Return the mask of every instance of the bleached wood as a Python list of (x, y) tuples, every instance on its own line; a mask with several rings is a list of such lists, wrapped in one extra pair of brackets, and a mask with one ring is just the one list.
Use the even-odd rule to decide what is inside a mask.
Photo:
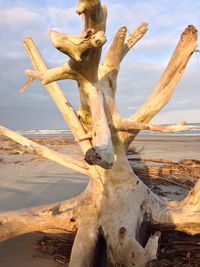
[(129, 34), (129, 35), (125, 41), (123, 48), (121, 59), (122, 61), (123, 59), (127, 54), (132, 47), (144, 36), (148, 29), (148, 25), (145, 21), (144, 23), (141, 23), (137, 28), (132, 31), (133, 32)]
[[(143, 227), (143, 222), (154, 226), (154, 228), (164, 230), (172, 227), (191, 234), (200, 233), (200, 215), (199, 182), (183, 201), (168, 201), (164, 198), (156, 195), (135, 175), (126, 157), (126, 148), (140, 129), (151, 129), (165, 131), (183, 129), (184, 125), (164, 126), (146, 124), (167, 103), (173, 92), (176, 84), (181, 77), (189, 59), (197, 44), (197, 32), (193, 26), (189, 26), (183, 34), (169, 64), (155, 89), (140, 110), (133, 116), (127, 120), (120, 119), (115, 103), (116, 79), (120, 66), (120, 62), (135, 43), (143, 36), (147, 29), (147, 24), (143, 22), (125, 41), (126, 28), (120, 29), (115, 38), (106, 58), (106, 64), (100, 64), (102, 48), (87, 46), (89, 50), (80, 49), (80, 36), (84, 41), (88, 33), (96, 34), (100, 31), (104, 35), (106, 23), (106, 8), (102, 6), (99, 0), (80, 0), (77, 11), (83, 18), (83, 32), (78, 38), (67, 37), (67, 41), (78, 40), (77, 45), (72, 50), (72, 44), (64, 51), (72, 58), (63, 66), (52, 70), (48, 70), (40, 54), (30, 38), (25, 38), (25, 47), (31, 59), (35, 69), (27, 72), (30, 77), (39, 79), (45, 84), (49, 83), (46, 87), (78, 141), (84, 154), (88, 161), (92, 158), (91, 164), (98, 164), (102, 167), (94, 166), (89, 167), (90, 182), (84, 192), (74, 200), (48, 205), (44, 208), (30, 209), (20, 212), (0, 214), (0, 239), (2, 240), (31, 231), (77, 231), (69, 265), (73, 267), (94, 267), (97, 261), (99, 267), (117, 267), (121, 266), (128, 267), (134, 266), (139, 267), (145, 267), (148, 261), (156, 258), (160, 233), (156, 232), (154, 236), (149, 236)], [(80, 92), (80, 108), (77, 116), (70, 104), (65, 98), (56, 84), (51, 82), (62, 78), (68, 78), (77, 80)], [(84, 169), (82, 165), (69, 159), (70, 166), (75, 165)], [(100, 239), (105, 241), (102, 248), (95, 247)], [(124, 131), (131, 131), (131, 134), (119, 132)], [(103, 253), (102, 259), (95, 258)], [(144, 236), (148, 242), (143, 244)], [(65, 156), (61, 155), (64, 161)]]
[(32, 154), (49, 159), (58, 163), (66, 167), (70, 168), (83, 174), (87, 175), (89, 174), (87, 165), (84, 162), (77, 160), (65, 155), (65, 154), (54, 151), (44, 146), (38, 144), (26, 138), (19, 134), (4, 127), (0, 125), (0, 134), (1, 134), (7, 137), (20, 144), (24, 147), (24, 151), (28, 153)]
[(137, 130), (145, 130), (159, 132), (167, 133), (174, 132), (185, 131), (189, 129), (189, 125), (188, 127), (185, 123), (181, 123), (172, 125), (170, 125), (152, 124), (136, 122), (129, 120), (124, 119), (120, 120), (116, 120), (115, 125), (115, 126), (118, 131), (131, 132)]
[(101, 5), (101, 1), (99, 0), (89, 0), (91, 1), (85, 0), (81, 0), (77, 1), (79, 2), (77, 9), (77, 14), (82, 15), (83, 17), (83, 29), (85, 30), (90, 29), (94, 29), (95, 31), (104, 30), (105, 30), (107, 14), (107, 10), (106, 7)]
[(190, 58), (197, 46), (197, 31), (194, 26), (189, 25), (185, 30), (182, 35), (169, 63), (155, 88), (144, 104), (131, 118), (134, 120), (141, 121), (145, 122), (148, 121), (159, 112), (162, 107), (167, 104), (176, 86), (183, 74), (188, 62)]
[(22, 210), (0, 212), (0, 241), (3, 241), (13, 237), (27, 233), (34, 232), (55, 233), (72, 232), (76, 232), (78, 227), (79, 211), (79, 202), (81, 202), (81, 197), (78, 197), (62, 202), (24, 209)]
[(26, 82), (21, 89), (20, 88), (19, 94), (22, 94), (34, 80), (33, 76), (32, 78), (31, 76)]
[(191, 235), (195, 235), (200, 233), (200, 179), (194, 187), (183, 200), (179, 201), (172, 201), (166, 202), (159, 206), (154, 205), (151, 209), (152, 210), (151, 219), (152, 223), (159, 229), (175, 229), (179, 231), (182, 231)]
[(80, 75), (74, 71), (69, 67), (68, 63), (63, 64), (65, 65), (55, 68), (49, 69), (45, 71), (41, 72), (43, 71), (26, 70), (25, 73), (33, 79), (37, 79), (40, 80), (43, 85), (46, 85), (53, 82), (60, 80), (67, 79), (78, 80), (80, 77)]
[[(106, 23), (107, 15), (107, 11), (106, 7), (101, 5), (101, 1), (99, 0), (90, 0), (92, 1), (84, 0), (80, 0), (77, 9), (77, 13), (82, 15), (83, 23), (83, 32), (87, 32), (87, 31), (92, 29), (95, 33), (101, 31), (105, 32)], [(92, 82), (97, 82), (98, 78), (97, 76), (98, 74), (98, 69), (102, 51), (102, 47), (98, 47), (94, 49), (89, 49), (81, 62), (76, 62), (75, 60), (71, 60), (70, 63), (73, 69), (77, 70), (80, 73), (88, 80)]]
[(106, 169), (111, 168), (114, 162), (114, 154), (110, 131), (104, 107), (104, 101), (103, 94), (101, 89), (100, 84), (93, 85), (92, 83), (84, 82), (81, 85), (84, 90), (87, 90), (86, 93), (88, 96), (87, 102), (90, 109), (92, 121), (92, 140), (93, 148), (87, 151), (85, 158), (88, 163), (92, 165), (99, 165)]
[(118, 71), (119, 69), (120, 64), (123, 50), (124, 44), (125, 39), (127, 31), (127, 29), (124, 25), (124, 27), (121, 27), (116, 34), (112, 43), (107, 53), (104, 61), (104, 65), (110, 70), (108, 71)]
[(79, 267), (81, 266), (86, 267), (95, 266), (95, 252), (98, 240), (98, 231), (95, 224), (91, 224), (90, 220), (85, 222), (82, 222), (82, 225), (79, 229), (76, 235), (74, 242), (74, 246), (73, 246), (71, 254), (69, 267)]
[(90, 49), (94, 48), (98, 48), (102, 47), (105, 43), (106, 42), (106, 38), (103, 30), (96, 32), (92, 29), (88, 29), (90, 30), (85, 31), (82, 35), (74, 36), (62, 33), (52, 30), (50, 31), (50, 35), (53, 45), (61, 52), (67, 55), (76, 61), (80, 62), (82, 60), (81, 57), (83, 56), (84, 52)]
[[(189, 60), (191, 56), (195, 50), (197, 46), (197, 31), (195, 27), (191, 25), (189, 25), (182, 34), (177, 46), (165, 70), (157, 84), (152, 92), (145, 102), (129, 119), (135, 122), (148, 122), (167, 104), (171, 97), (175, 89), (177, 84), (181, 78), (183, 74)], [(129, 145), (136, 135), (137, 131), (134, 135), (123, 135), (122, 140), (123, 138), (126, 148)]]
[[(81, 140), (79, 143), (85, 156), (87, 162), (92, 165), (99, 165), (106, 168), (110, 168), (112, 166), (114, 159), (111, 137), (107, 122), (106, 116), (104, 110), (103, 95), (102, 97), (101, 89), (98, 85), (94, 86), (91, 82), (84, 78), (83, 75), (78, 73), (70, 68), (70, 66), (66, 63), (63, 67), (59, 67), (55, 69), (49, 70), (47, 72), (47, 68), (44, 63), (41, 56), (33, 43), (33, 42), (30, 38), (25, 40), (25, 45), (26, 49), (30, 55), (34, 64), (38, 71), (27, 70), (26, 73), (30, 76), (34, 78), (39, 79), (45, 84), (48, 91), (51, 96), (62, 113), (65, 120), (69, 125), (71, 129), (75, 136), (76, 140)], [(93, 141), (93, 147), (88, 139), (83, 140), (81, 139), (86, 135), (83, 127), (77, 117), (77, 116), (72, 107), (62, 93), (56, 83), (49, 83), (56, 79), (61, 73), (66, 73), (69, 79), (72, 74), (74, 79), (75, 77), (80, 83), (85, 100), (91, 111), (92, 119), (94, 123), (92, 131)], [(64, 69), (63, 72), (59, 70)]]
[[(78, 140), (83, 136), (86, 134), (84, 129), (79, 120), (73, 108), (61, 91), (59, 87), (56, 83), (52, 83), (45, 86), (48, 92), (54, 101), (63, 116), (64, 119), (69, 126), (76, 139)], [(44, 72), (48, 69), (43, 59), (35, 45), (30, 37), (27, 37), (24, 41), (24, 46), (30, 58), (35, 69), (39, 72)], [(91, 143), (87, 140), (86, 140), (79, 143), (82, 151), (85, 155), (86, 151), (91, 148)]]
[(109, 83), (112, 90), (113, 90), (113, 94), (115, 94), (116, 88), (116, 82), (118, 71), (119, 73), (120, 64), (123, 59), (129, 51), (144, 35), (148, 29), (148, 24), (146, 23), (142, 23), (125, 39), (127, 31), (127, 29), (125, 26), (120, 28), (116, 34), (108, 51), (100, 71), (102, 73), (100, 74), (101, 80), (105, 76)]

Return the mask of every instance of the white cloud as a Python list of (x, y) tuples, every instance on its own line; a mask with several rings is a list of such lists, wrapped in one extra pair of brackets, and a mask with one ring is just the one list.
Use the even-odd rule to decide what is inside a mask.
[(41, 18), (40, 14), (34, 10), (21, 7), (15, 7), (11, 8), (1, 8), (0, 11), (0, 24), (9, 27), (14, 27), (15, 29), (18, 27), (26, 27), (27, 25), (28, 24), (35, 23), (35, 21), (39, 21)]
[[(76, 34), (81, 31), (81, 18), (75, 14), (75, 9), (77, 4), (77, 0), (63, 1), (42, 1), (37, 5), (37, 1), (33, 2), (23, 0), (11, 2), (8, 0), (11, 4), (6, 6), (7, 1), (4, 1), (4, 6), (0, 1), (0, 24), (1, 38), (0, 55), (1, 59), (0, 86), (1, 95), (0, 104), (1, 110), (0, 115), (4, 117), (4, 121), (10, 121), (10, 123), (20, 120), (22, 126), (27, 120), (21, 121), (21, 115), (25, 110), (29, 109), (30, 116), (36, 125), (37, 119), (34, 114), (45, 111), (48, 116), (48, 111), (53, 105), (45, 91), (38, 83), (34, 83), (22, 97), (18, 97), (17, 93), (26, 78), (24, 74), (24, 69), (32, 67), (22, 47), (22, 40), (27, 35), (31, 35), (36, 43), (45, 59), (47, 59), (50, 66), (57, 66), (66, 60), (66, 57), (53, 48), (48, 35), (48, 29), (53, 27), (67, 33)], [(126, 116), (135, 111), (143, 102), (150, 93), (163, 71), (177, 43), (184, 28), (189, 24), (194, 24), (200, 29), (199, 13), (200, 7), (200, 1), (186, 0), (182, 1), (176, 0), (148, 0), (114, 0), (116, 1), (107, 0), (101, 1), (108, 6), (108, 21), (107, 30), (108, 42), (106, 47), (119, 27), (126, 25), (130, 31), (143, 21), (149, 22), (149, 30), (129, 54), (123, 62), (118, 81), (118, 92), (117, 96), (118, 106), (122, 114)], [(169, 103), (164, 109), (158, 117), (160, 123), (173, 117), (175, 121), (184, 120), (180, 116), (187, 116), (186, 121), (190, 116), (193, 121), (200, 121), (200, 111), (199, 107), (200, 99), (200, 78), (199, 71), (200, 57), (194, 55), (182, 80)], [(70, 88), (75, 89), (75, 85), (70, 84), (62, 83), (63, 87), (67, 87), (66, 94), (71, 98), (73, 103), (77, 106), (78, 98)], [(48, 124), (48, 118), (42, 122)], [(45, 109), (41, 106), (45, 104)], [(17, 108), (18, 112), (14, 112)]]
[(55, 27), (61, 30), (72, 34), (76, 34), (80, 33), (81, 29), (81, 19), (77, 15), (75, 12), (75, 7), (71, 8), (67, 8), (65, 9), (58, 7), (49, 6), (46, 10), (46, 14), (48, 21), (50, 25), (49, 27)]

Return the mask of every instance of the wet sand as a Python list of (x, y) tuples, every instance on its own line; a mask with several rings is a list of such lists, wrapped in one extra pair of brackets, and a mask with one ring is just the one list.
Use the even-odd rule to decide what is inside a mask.
[[(19, 152), (17, 145), (5, 138), (1, 137), (0, 142), (0, 211), (19, 209), (58, 201), (66, 199), (78, 194), (85, 189), (88, 182), (88, 178), (84, 176), (48, 160)], [(200, 159), (200, 136), (174, 136), (138, 136), (134, 143), (134, 148), (137, 153), (130, 157), (143, 158), (158, 158), (177, 161), (185, 159)], [(0, 267), (9, 267), (13, 266), (18, 267), (54, 267), (61, 265), (56, 262), (50, 257), (42, 257), (37, 251), (37, 241), (44, 235), (40, 234), (29, 234), (8, 240), (0, 244)], [(81, 152), (73, 140), (68, 141), (66, 138), (53, 136), (49, 137), (35, 137), (34, 140), (51, 148), (76, 157), (81, 157)]]

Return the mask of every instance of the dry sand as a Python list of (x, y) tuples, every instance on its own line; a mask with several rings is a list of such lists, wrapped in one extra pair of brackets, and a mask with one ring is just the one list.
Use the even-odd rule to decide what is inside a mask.
[[(19, 154), (18, 147), (13, 143), (5, 138), (0, 138), (0, 211), (19, 209), (42, 204), (49, 203), (69, 198), (83, 191), (88, 182), (88, 178), (72, 171), (53, 162), (40, 158), (25, 154)], [(134, 144), (139, 154), (134, 156), (140, 158), (152, 157), (172, 160), (189, 159), (200, 159), (200, 137), (196, 136), (192, 137), (187, 136), (183, 137), (138, 136)], [(50, 257), (42, 257), (36, 249), (38, 240), (43, 236), (40, 234), (29, 234), (8, 240), (0, 244), (0, 267), (54, 267), (61, 266)], [(77, 157), (81, 156), (80, 152), (76, 144), (69, 142), (63, 137), (48, 137), (48, 141), (43, 137), (36, 140), (47, 145), (52, 148)]]

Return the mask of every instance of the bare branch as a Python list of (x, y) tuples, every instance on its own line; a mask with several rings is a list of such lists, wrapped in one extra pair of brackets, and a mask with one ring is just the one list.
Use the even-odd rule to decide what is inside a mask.
[[(46, 88), (52, 98), (53, 99), (64, 118), (64, 119), (69, 126), (71, 128), (72, 132), (77, 140), (81, 139), (86, 133), (77, 116), (73, 108), (61, 91), (59, 87), (56, 83), (53, 83), (46, 85)], [(30, 37), (29, 37), (24, 40), (24, 45), (27, 52), (32, 62), (34, 67), (38, 72), (42, 73), (46, 71), (47, 71), (47, 67), (43, 59), (35, 45)], [(84, 155), (87, 151), (87, 150), (91, 148), (91, 144), (89, 140), (86, 140), (79, 143), (81, 148)]]
[[(71, 36), (53, 31), (49, 32), (55, 47), (70, 57), (70, 61), (61, 67), (49, 70), (40, 55), (31, 38), (26, 38), (24, 42), (25, 48), (35, 68), (26, 72), (31, 77), (22, 89), (23, 92), (34, 79), (41, 80), (69, 125), (84, 154), (86, 161), (92, 165), (98, 164), (101, 168), (96, 166), (88, 168), (86, 164), (68, 157), (37, 144), (1, 126), (0, 132), (24, 146), (27, 152), (48, 158), (91, 177), (88, 186), (82, 194), (71, 200), (36, 208), (25, 209), (21, 211), (0, 213), (0, 240), (5, 240), (14, 236), (34, 231), (49, 232), (56, 232), (71, 231), (77, 233), (75, 240), (70, 262), (70, 267), (106, 266), (101, 262), (96, 263), (94, 259), (101, 252), (105, 253), (107, 266), (146, 266), (147, 262), (156, 257), (160, 233), (156, 232), (151, 238), (145, 234), (145, 225), (160, 225), (169, 226), (193, 234), (200, 233), (200, 182), (195, 186), (186, 199), (180, 202), (173, 201), (169, 202), (164, 198), (155, 194), (137, 177), (128, 161), (123, 145), (128, 146), (135, 136), (141, 129), (165, 132), (183, 130), (187, 129), (185, 125), (161, 125), (147, 124), (160, 109), (168, 102), (177, 83), (180, 79), (190, 57), (196, 47), (197, 41), (197, 33), (194, 27), (190, 26), (185, 30), (169, 63), (158, 84), (139, 111), (127, 120), (121, 120), (115, 104), (115, 98), (116, 80), (121, 61), (131, 48), (147, 31), (147, 24), (143, 22), (125, 41), (126, 28), (121, 28), (117, 34), (106, 57), (105, 65), (99, 66), (103, 43), (105, 42), (106, 8), (102, 7), (100, 0), (79, 0), (77, 11), (84, 18), (84, 30), (80, 36)], [(77, 80), (80, 93), (80, 99), (81, 105), (79, 118), (54, 81), (68, 78)], [(144, 247), (142, 237), (149, 240)]]
[(34, 80), (33, 76), (32, 78), (31, 76), (26, 82), (21, 89), (20, 88), (19, 94), (22, 94)]
[(123, 50), (124, 46), (125, 37), (126, 37), (127, 28), (124, 26), (125, 27), (121, 27), (116, 34), (114, 39), (107, 53), (105, 58), (104, 65), (108, 71), (114, 71), (112, 70), (118, 71), (119, 69), (120, 64)]
[(115, 126), (118, 131), (122, 131), (129, 132), (137, 130), (146, 130), (158, 132), (168, 133), (172, 132), (185, 131), (189, 129), (189, 126), (186, 125), (181, 123), (173, 125), (168, 125), (150, 124), (142, 123), (138, 122), (134, 122), (129, 120), (117, 120), (119, 121), (115, 122)]
[(33, 79), (37, 79), (40, 80), (43, 85), (46, 85), (55, 81), (66, 79), (78, 80), (82, 77), (78, 73), (74, 71), (69, 67), (68, 63), (63, 64), (65, 65), (56, 68), (50, 69), (47, 70), (42, 72), (31, 70), (26, 70), (25, 73)]
[(180, 40), (176, 48), (168, 65), (155, 88), (149, 97), (144, 104), (131, 118), (134, 120), (137, 118), (137, 121), (148, 121), (154, 117), (169, 100), (177, 84), (182, 76), (185, 69), (190, 58), (194, 51), (197, 46), (197, 31), (195, 27), (190, 25), (185, 30), (181, 36)]
[(72, 232), (76, 232), (78, 227), (79, 219), (79, 212), (81, 211), (81, 207), (80, 196), (79, 196), (63, 202), (44, 205), (42, 206), (34, 207), (16, 211), (4, 212), (0, 212), (0, 241), (3, 241), (13, 237), (27, 233), (34, 232), (55, 233)]
[(99, 72), (99, 77), (103, 85), (106, 100), (109, 104), (109, 106), (112, 105), (114, 112), (117, 113), (117, 111), (114, 98), (116, 90), (117, 84), (117, 76), (119, 71), (120, 65), (121, 62), (124, 57), (137, 41), (144, 35), (147, 30), (147, 23), (143, 23), (135, 29), (127, 38), (125, 42), (125, 39), (127, 30), (126, 27), (121, 27), (116, 34), (114, 39), (107, 53), (104, 63), (100, 65)]
[[(190, 24), (185, 30), (181, 36), (180, 40), (175, 50), (169, 63), (159, 81), (155, 88), (151, 94), (140, 109), (134, 114), (129, 119), (136, 122), (148, 122), (167, 104), (173, 93), (177, 84), (181, 78), (183, 74), (189, 60), (195, 49), (197, 45), (197, 31), (195, 27)], [(126, 147), (128, 146), (138, 132), (133, 135), (126, 135), (122, 136)]]
[(148, 29), (148, 24), (144, 22), (145, 23), (142, 23), (135, 29), (133, 31), (127, 38), (125, 41), (123, 48), (121, 59), (121, 62), (123, 59), (132, 47), (142, 38)]
[(88, 139), (91, 140), (92, 138), (92, 134), (93, 133), (89, 132), (87, 134), (77, 141), (79, 141), (80, 142)]
[(58, 163), (81, 173), (87, 175), (89, 174), (87, 166), (84, 162), (76, 160), (70, 157), (65, 155), (66, 154), (59, 153), (48, 148), (44, 146), (38, 144), (6, 128), (2, 126), (0, 126), (0, 134), (2, 134), (13, 140), (18, 143), (24, 146), (26, 152), (32, 154), (46, 158), (47, 158)]

